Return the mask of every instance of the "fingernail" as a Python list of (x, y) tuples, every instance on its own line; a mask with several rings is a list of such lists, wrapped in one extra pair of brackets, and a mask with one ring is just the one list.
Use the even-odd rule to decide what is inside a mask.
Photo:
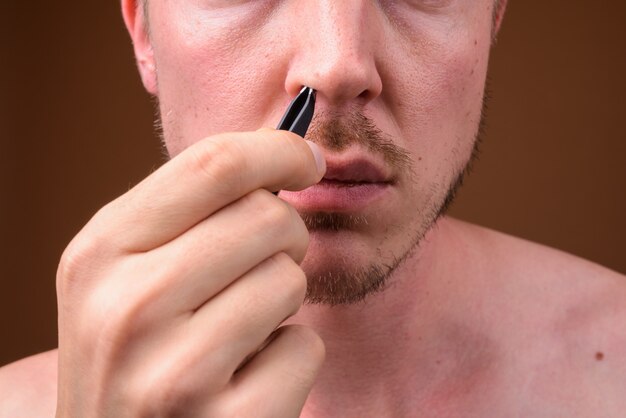
[(326, 170), (326, 162), (324, 157), (319, 147), (314, 143), (308, 140), (306, 140), (306, 141), (314, 155), (318, 172), (318, 174), (322, 175), (323, 176), (325, 174)]

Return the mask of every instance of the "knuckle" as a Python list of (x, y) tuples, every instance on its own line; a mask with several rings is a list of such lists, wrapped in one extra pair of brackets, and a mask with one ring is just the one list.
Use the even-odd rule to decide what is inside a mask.
[(291, 285), (291, 293), (290, 298), (295, 301), (297, 301), (297, 309), (301, 306), (305, 298), (307, 289), (307, 279), (305, 274), (303, 270), (297, 266), (294, 262), (295, 267), (293, 271), (289, 272), (289, 278), (288, 283), (292, 284)]
[(323, 364), (326, 352), (324, 342), (315, 331), (308, 327), (300, 325), (290, 325), (282, 327), (282, 337), (290, 347), (291, 351), (297, 356), (297, 361), (294, 357), (293, 361), (297, 366), (284, 371), (291, 383), (302, 390), (308, 392), (313, 384), (317, 375)]
[(129, 384), (126, 393), (128, 399), (127, 403), (131, 405), (137, 416), (153, 417), (154, 416), (182, 416), (184, 406), (189, 403), (191, 396), (190, 390), (173, 376), (159, 370), (158, 374), (153, 371), (152, 375), (146, 375), (136, 376), (133, 382)]
[(293, 213), (287, 204), (278, 198), (268, 197), (268, 201), (264, 209), (264, 221), (269, 225), (275, 225), (277, 230), (278, 229), (284, 233), (286, 229), (291, 227), (293, 222)]
[(112, 253), (113, 249), (105, 234), (106, 228), (101, 218), (106, 218), (109, 204), (98, 211), (98, 212), (89, 222), (72, 240), (63, 251), (58, 264), (56, 276), (57, 293), (60, 297), (76, 288), (82, 288), (94, 275), (94, 271), (104, 266), (103, 259)]
[(325, 345), (322, 339), (313, 329), (306, 326), (298, 325), (292, 325), (294, 326), (289, 326), (292, 336), (297, 343), (303, 350), (303, 352), (311, 362), (312, 365), (321, 365), (325, 359), (326, 351)]
[(309, 233), (304, 222), (294, 207), (263, 188), (249, 193), (240, 199), (241, 204), (245, 207), (244, 212), (250, 215), (250, 219), (254, 219), (256, 230), (261, 231), (271, 242), (275, 247), (283, 250), (294, 260), (299, 264), (304, 259), (309, 243)]
[(175, 355), (171, 361), (160, 361), (144, 369), (142, 374), (137, 374), (132, 377), (130, 384), (132, 395), (132, 402), (136, 405), (140, 416), (154, 416), (181, 417), (194, 416), (193, 412), (200, 405), (204, 411), (209, 406), (215, 406), (219, 404), (217, 395), (227, 386), (229, 380), (223, 381), (218, 380), (210, 373), (198, 373), (198, 359), (194, 357), (190, 358), (179, 357)]
[(293, 221), (294, 214), (288, 205), (283, 201), (264, 189), (258, 189), (243, 197), (243, 202), (247, 207), (247, 211), (253, 214), (255, 219), (263, 230), (270, 231), (275, 230), (281, 234), (285, 234), (286, 228), (290, 228)]
[[(155, 409), (154, 412), (161, 413), (165, 413), (169, 416), (184, 416), (193, 400), (195, 394), (191, 387), (178, 379), (172, 378), (162, 379), (159, 390), (154, 391), (154, 395), (144, 398), (147, 402), (143, 405), (147, 408), (151, 407)], [(154, 399), (159, 399), (155, 403)], [(177, 383), (173, 384), (174, 380)]]
[(194, 175), (201, 175), (217, 190), (222, 190), (237, 195), (244, 185), (244, 174), (245, 156), (238, 141), (226, 138), (216, 137), (212, 137), (211, 139), (207, 139), (189, 148), (189, 157), (186, 162), (188, 170)]
[(153, 325), (158, 324), (160, 317), (155, 311), (155, 304), (154, 291), (149, 287), (144, 290), (134, 290), (129, 286), (121, 288), (116, 281), (101, 282), (81, 299), (79, 310), (80, 315), (75, 315), (74, 333), (83, 346), (99, 352), (111, 362), (121, 361), (148, 333), (154, 331)]
[(290, 256), (283, 252), (271, 257), (276, 264), (275, 269), (281, 272), (279, 279), (280, 281), (280, 286), (276, 287), (282, 291), (276, 293), (278, 297), (285, 301), (290, 306), (292, 315), (296, 313), (302, 305), (306, 294), (307, 286), (307, 279), (303, 270), (294, 261)]
[(63, 293), (67, 288), (67, 284), (73, 282), (82, 263), (81, 260), (85, 259), (85, 250), (82, 243), (79, 244), (76, 237), (64, 250), (57, 269), (57, 287), (58, 293)]
[(56, 278), (57, 288), (57, 293), (61, 296), (72, 290), (77, 286), (81, 285), (83, 280), (88, 276), (86, 273), (90, 266), (93, 262), (93, 258), (98, 254), (98, 246), (95, 240), (89, 239), (80, 234), (69, 243), (63, 252), (58, 265)]
[(110, 296), (97, 291), (90, 294), (84, 303), (78, 323), (74, 324), (74, 333), (81, 346), (91, 352), (98, 352), (109, 361), (114, 361), (118, 354), (128, 350), (132, 332), (129, 328), (137, 325), (126, 314), (127, 308), (119, 303), (115, 304)]
[(309, 245), (310, 239), (309, 232), (304, 222), (297, 212), (292, 208), (295, 213), (294, 219), (295, 241), (294, 249), (293, 254), (294, 259), (298, 264), (302, 262), (306, 254)]

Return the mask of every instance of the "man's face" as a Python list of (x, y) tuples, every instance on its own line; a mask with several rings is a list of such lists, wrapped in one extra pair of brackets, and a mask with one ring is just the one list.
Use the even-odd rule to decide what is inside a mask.
[(316, 117), (307, 138), (321, 145), (330, 168), (342, 182), (326, 181), (304, 193), (282, 191), (280, 196), (299, 210), (311, 230), (311, 242), (302, 266), (309, 278), (310, 300), (334, 303), (353, 301), (380, 287), (390, 273), (411, 251), (435, 220), (449, 192), (470, 159), (479, 127), (492, 31), (493, 0), (149, 0), (150, 61), (141, 71), (146, 87), (158, 97), (165, 144), (172, 157), (196, 141), (216, 133), (251, 130), (276, 125), (291, 99), (306, 85), (317, 90)]

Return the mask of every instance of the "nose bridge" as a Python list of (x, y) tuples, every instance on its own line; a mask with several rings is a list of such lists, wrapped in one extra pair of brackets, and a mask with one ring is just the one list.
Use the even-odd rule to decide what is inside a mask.
[(301, 10), (301, 20), (296, 28), (300, 35), (299, 47), (293, 58), (288, 82), (296, 82), (289, 90), (298, 90), (300, 85), (305, 84), (315, 88), (322, 97), (331, 102), (344, 102), (359, 97), (363, 99), (370, 100), (380, 94), (381, 82), (376, 69), (375, 56), (376, 28), (370, 26), (375, 24), (370, 0), (296, 0)]
[(366, 34), (362, 27), (365, 19), (366, 12), (363, 0), (339, 1), (326, 0), (319, 2), (318, 13), (318, 26), (317, 31), (310, 32), (321, 46), (318, 51), (326, 54), (327, 62), (341, 61), (341, 58), (348, 54), (353, 58), (357, 58), (359, 53), (363, 52), (365, 41), (363, 38)]

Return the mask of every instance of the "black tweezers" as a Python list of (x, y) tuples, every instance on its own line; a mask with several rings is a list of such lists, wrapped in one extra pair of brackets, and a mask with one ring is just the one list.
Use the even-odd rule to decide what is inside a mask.
[[(316, 94), (315, 90), (309, 87), (303, 87), (299, 94), (293, 99), (278, 125), (277, 130), (286, 130), (297, 134), (304, 138), (313, 116), (314, 112)], [(278, 196), (278, 191), (273, 193)]]
[(279, 130), (286, 130), (297, 134), (304, 138), (313, 116), (314, 112), (316, 94), (315, 90), (309, 87), (303, 87), (299, 94), (296, 97), (290, 104), (279, 124), (277, 128)]

